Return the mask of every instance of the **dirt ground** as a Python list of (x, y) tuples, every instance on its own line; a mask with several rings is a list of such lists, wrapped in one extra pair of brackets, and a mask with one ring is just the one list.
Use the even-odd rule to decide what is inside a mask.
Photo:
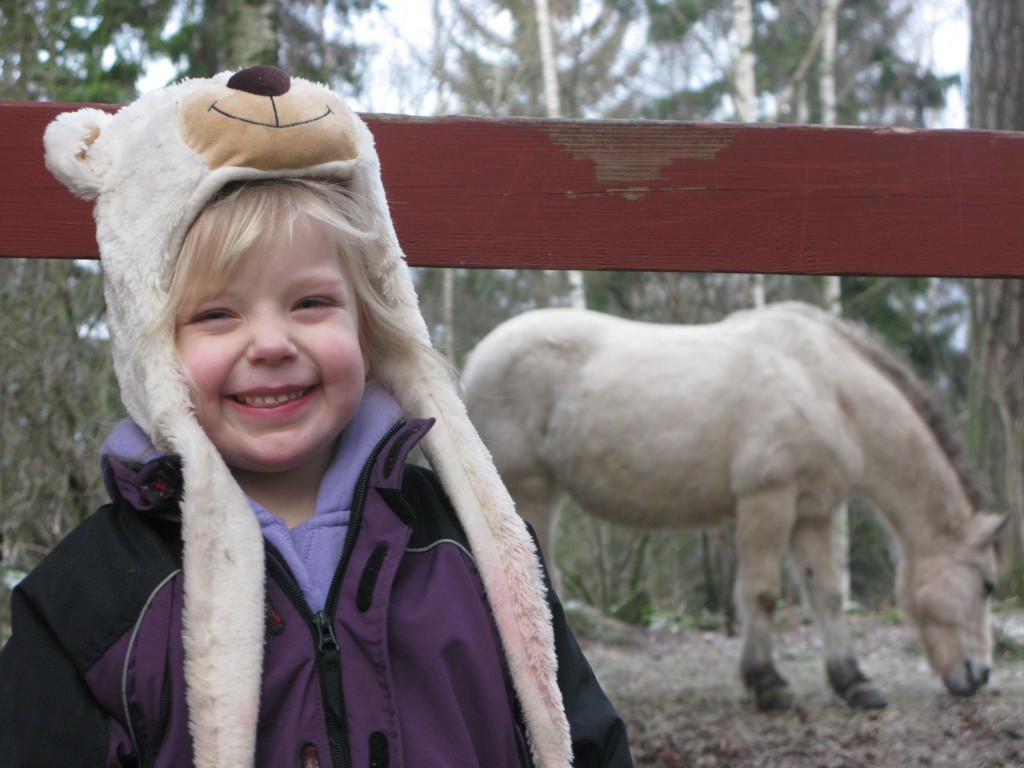
[(581, 644), (607, 692), (627, 722), (636, 765), (670, 768), (745, 768), (776, 766), (791, 768), (958, 766), (973, 768), (1024, 766), (1024, 623), (1024, 610), (1002, 610), (993, 615), (998, 642), (991, 683), (972, 698), (953, 698), (928, 668), (912, 627), (880, 616), (850, 615), (851, 632), (863, 669), (889, 699), (887, 709), (864, 712), (849, 709), (827, 689), (816, 629), (800, 612), (783, 612), (776, 638), (776, 665), (793, 687), (799, 706), (792, 712), (766, 715), (757, 712), (738, 679), (739, 639), (727, 637), (723, 632), (692, 629), (628, 629), (582, 630)]

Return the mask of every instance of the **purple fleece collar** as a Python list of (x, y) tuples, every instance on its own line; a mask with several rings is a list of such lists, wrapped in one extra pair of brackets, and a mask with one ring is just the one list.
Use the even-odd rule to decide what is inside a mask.
[(266, 539), (279, 551), (300, 587), (311, 609), (317, 611), (325, 605), (328, 590), (342, 552), (347, 532), (354, 492), (362, 471), (375, 447), (383, 437), (403, 416), (401, 409), (389, 395), (376, 387), (368, 386), (358, 409), (342, 433), (336, 453), (321, 483), (317, 499), (315, 516), (289, 530), (283, 519), (250, 500)]

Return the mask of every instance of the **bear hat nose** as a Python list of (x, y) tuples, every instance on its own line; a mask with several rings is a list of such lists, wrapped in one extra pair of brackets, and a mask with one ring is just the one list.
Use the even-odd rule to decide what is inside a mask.
[(266, 65), (257, 65), (237, 71), (227, 82), (227, 87), (244, 92), (260, 96), (271, 97), (282, 96), (290, 90), (291, 82), (290, 75), (277, 67)]

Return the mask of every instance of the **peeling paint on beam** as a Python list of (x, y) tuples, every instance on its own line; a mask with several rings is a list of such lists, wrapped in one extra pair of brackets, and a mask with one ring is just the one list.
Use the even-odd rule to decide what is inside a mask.
[[(563, 147), (574, 159), (591, 161), (594, 165), (596, 182), (610, 184), (660, 178), (662, 170), (678, 160), (713, 160), (723, 148), (731, 143), (735, 128), (727, 126), (713, 132), (693, 130), (693, 126), (679, 123), (655, 122), (646, 123), (621, 121), (593, 123), (581, 121), (558, 121), (545, 130), (552, 142)], [(642, 187), (633, 187), (631, 191), (642, 191)]]

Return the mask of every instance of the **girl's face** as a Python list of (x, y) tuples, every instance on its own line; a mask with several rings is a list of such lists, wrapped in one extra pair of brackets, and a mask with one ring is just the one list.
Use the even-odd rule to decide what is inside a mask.
[(243, 256), (224, 289), (186, 301), (176, 317), (176, 342), (181, 359), (192, 380), (198, 421), (232, 470), (253, 473), (282, 473), (300, 470), (321, 477), (332, 457), (336, 439), (354, 414), (363, 395), (368, 360), (360, 345), (355, 297), (334, 243), (319, 226), (298, 224), (290, 243), (280, 235)]

